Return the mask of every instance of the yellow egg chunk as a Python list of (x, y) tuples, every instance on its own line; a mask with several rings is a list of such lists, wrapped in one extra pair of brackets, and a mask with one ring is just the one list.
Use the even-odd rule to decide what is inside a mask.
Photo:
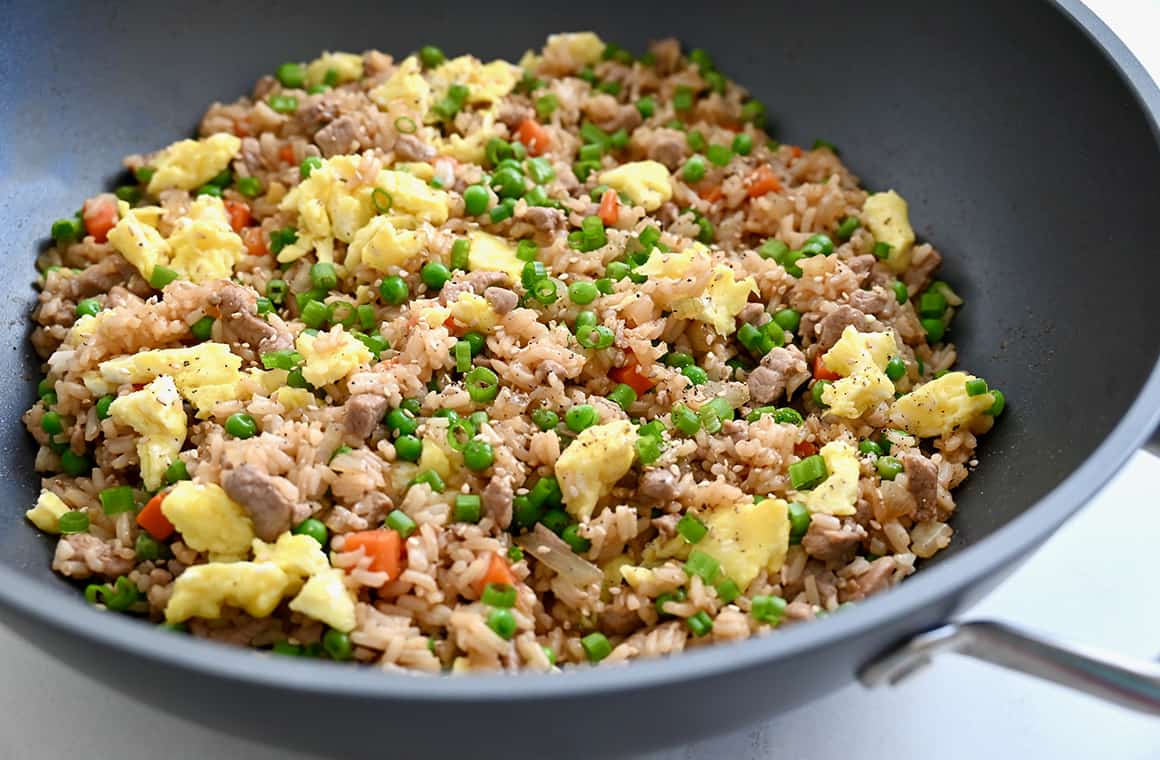
[(233, 230), (222, 200), (210, 195), (202, 195), (193, 202), (187, 216), (178, 220), (173, 231), (168, 239), (171, 255), (169, 266), (185, 278), (197, 283), (230, 278), (234, 272), (234, 267), (245, 257), (245, 246), (239, 235)]
[[(433, 188), (422, 179), (408, 172), (388, 170), (383, 170), (377, 175), (376, 186), (390, 195), (389, 211), (392, 215), (414, 217), (413, 227), (420, 221), (437, 225), (445, 223), (449, 216), (449, 197), (444, 191)], [(361, 191), (369, 200), (374, 188), (366, 188)]]
[(170, 245), (156, 228), (161, 210), (159, 207), (144, 207), (123, 212), (119, 221), (108, 233), (108, 242), (147, 280), (151, 277), (155, 266), (167, 264), (170, 256)]
[(491, 331), (498, 323), (499, 317), (486, 299), (471, 292), (463, 291), (450, 306), (450, 316), (463, 326), (485, 333)]
[(254, 536), (252, 522), (242, 506), (233, 501), (219, 485), (179, 481), (163, 500), (161, 506), (162, 512), (181, 534), (185, 544), (199, 551), (206, 552), (212, 561), (226, 561), (242, 559), (249, 553)]
[(582, 522), (590, 517), (599, 500), (610, 492), (615, 483), (629, 471), (635, 458), (635, 442), (638, 437), (634, 426), (626, 420), (618, 420), (604, 424), (591, 426), (580, 433), (574, 442), (567, 447), (556, 462), (555, 469), (567, 511)]
[(299, 335), (296, 341), (296, 348), (303, 357), (302, 373), (307, 382), (316, 387), (321, 387), (341, 380), (362, 365), (369, 365), (373, 357), (371, 353), (363, 343), (345, 331), (341, 325), (336, 325), (328, 332), (313, 336), (304, 332)]
[(59, 522), (61, 516), (72, 511), (60, 498), (57, 494), (47, 490), (42, 490), (34, 506), (25, 512), (25, 516), (42, 531), (52, 534), (60, 533)]
[(760, 293), (754, 277), (748, 277), (738, 282), (732, 269), (728, 266), (720, 265), (715, 267), (711, 279), (702, 296), (678, 299), (673, 305), (675, 315), (682, 318), (699, 320), (710, 325), (721, 335), (730, 335), (736, 330), (735, 316), (747, 305), (750, 293)]
[(786, 502), (780, 499), (768, 498), (756, 503), (751, 499), (727, 506), (716, 507), (701, 516), (708, 530), (706, 536), (693, 547), (715, 558), (720, 564), (722, 572), (743, 590), (754, 580), (763, 568), (773, 573), (780, 569), (788, 552), (790, 528)]
[(897, 192), (891, 190), (868, 196), (862, 210), (863, 219), (876, 241), (883, 242), (891, 246), (886, 264), (896, 273), (904, 272), (909, 266), (915, 235), (908, 218), (908, 204)]
[(439, 439), (431, 435), (423, 437), (423, 446), (418, 465), (419, 470), (431, 470), (435, 472), (445, 481), (450, 479), (453, 471), (450, 457)]
[(422, 75), (422, 67), (417, 57), (413, 55), (403, 60), (387, 80), (368, 91), (368, 96), (382, 109), (391, 109), (398, 107), (412, 115), (420, 122), (426, 114), (433, 98), (430, 87)]
[(86, 375), (83, 382), (92, 393), (103, 394), (112, 392), (120, 385), (128, 383), (137, 384), (147, 383), (162, 375), (172, 376), (179, 393), (198, 409), (200, 418), (206, 416), (217, 402), (234, 398), (244, 377), (239, 371), (242, 358), (232, 353), (226, 344), (207, 342), (194, 346), (177, 349), (156, 349), (100, 363), (97, 373)]
[(660, 277), (668, 279), (677, 280), (688, 276), (689, 270), (696, 268), (708, 260), (708, 251), (701, 243), (694, 243), (682, 251), (672, 252), (654, 252), (643, 264), (636, 268), (637, 273), (650, 277)]
[(898, 350), (892, 333), (860, 333), (852, 326), (847, 326), (838, 342), (822, 357), (826, 368), (842, 377), (824, 388), (821, 400), (830, 407), (828, 413), (854, 420), (878, 404), (893, 398), (894, 385), (884, 371), (889, 360)]
[(307, 65), (305, 82), (308, 87), (324, 84), (333, 86), (343, 84), (361, 79), (363, 75), (363, 60), (361, 55), (343, 52), (327, 52)]
[(219, 133), (200, 140), (186, 139), (172, 144), (154, 156), (150, 163), (153, 173), (147, 186), (147, 193), (155, 196), (163, 190), (174, 188), (188, 190), (193, 190), (208, 182), (224, 170), (240, 151), (241, 139), (231, 134)]
[(355, 601), (343, 581), (344, 572), (340, 569), (332, 568), (311, 576), (294, 599), (289, 604), (290, 609), (326, 624), (332, 628), (347, 633), (356, 626)]
[(270, 563), (242, 562), (214, 562), (189, 567), (174, 581), (173, 590), (165, 609), (166, 620), (170, 623), (179, 623), (194, 617), (206, 619), (219, 619), (223, 605), (236, 606), (256, 618), (267, 617), (274, 611), (283, 598), (289, 578), (277, 565)]
[(147, 489), (153, 491), (161, 487), (166, 469), (175, 461), (186, 439), (188, 421), (181, 397), (172, 378), (163, 374), (142, 389), (115, 399), (109, 407), (109, 416), (118, 423), (129, 426), (140, 436), (136, 443), (142, 479)]
[(356, 232), (349, 246), (345, 263), (348, 269), (363, 263), (384, 274), (390, 272), (392, 267), (403, 268), (409, 260), (423, 251), (425, 244), (424, 238), (417, 231), (396, 227), (396, 220), (388, 216), (376, 216), (370, 220), (368, 224)]
[(860, 466), (856, 449), (851, 445), (841, 441), (833, 441), (823, 446), (819, 452), (825, 461), (829, 476), (812, 490), (802, 492), (792, 491), (790, 495), (792, 499), (805, 505), (810, 511), (839, 516), (855, 515), (858, 495), (858, 484), (860, 473)]
[(978, 378), (965, 372), (955, 371), (932, 380), (896, 400), (890, 410), (890, 423), (918, 437), (934, 437), (951, 433), (963, 427), (988, 410), (994, 404), (994, 394), (989, 392), (974, 396), (967, 395), (966, 383)]
[(577, 68), (587, 65), (595, 64), (600, 61), (607, 44), (598, 36), (591, 31), (557, 34), (548, 36), (543, 52), (543, 57), (556, 59), (569, 60), (575, 64)]
[(272, 562), (289, 575), (298, 578), (305, 578), (324, 571), (330, 567), (329, 561), (321, 545), (313, 537), (286, 532), (282, 534), (272, 545), (256, 538), (251, 543), (255, 562)]
[(673, 193), (670, 172), (663, 164), (652, 160), (626, 163), (600, 174), (599, 181), (628, 196), (634, 203), (642, 206), (649, 212), (654, 211), (671, 198)]
[(467, 104), (487, 104), (497, 102), (512, 91), (520, 79), (521, 73), (519, 69), (506, 61), (498, 60), (485, 64), (475, 57), (466, 55), (446, 61), (428, 73), (429, 80), (438, 97), (444, 97), (452, 84), (460, 84), (468, 87)]
[(436, 328), (444, 325), (451, 314), (451, 310), (449, 307), (437, 306), (429, 306), (419, 309), (419, 317), (431, 328)]
[(520, 281), (525, 262), (518, 258), (515, 246), (503, 239), (485, 232), (474, 231), (469, 233), (470, 247), (468, 266), (471, 271), (496, 271), (506, 273), (513, 283)]
[(283, 387), (274, 391), (273, 397), (276, 401), (284, 406), (287, 410), (291, 411), (317, 405), (318, 400), (309, 390), (302, 388)]

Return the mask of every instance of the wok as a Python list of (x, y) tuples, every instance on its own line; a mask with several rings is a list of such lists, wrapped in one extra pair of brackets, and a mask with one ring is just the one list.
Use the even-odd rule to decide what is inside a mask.
[[(536, 3), (366, 4), (344, 0), (326, 2), (89, 3), (9, 1), (0, 46), (0, 218), (9, 265), (3, 281), (0, 382), (0, 601), (6, 624), (79, 671), (159, 707), (261, 741), (339, 755), (441, 755), (463, 750), (478, 756), (606, 754), (684, 742), (800, 705), (848, 682), (880, 654), (907, 640), (909, 647), (864, 671), (869, 681), (893, 675), (930, 651), (953, 646), (1075, 682), (1140, 707), (1160, 705), (1154, 670), (1109, 658), (1075, 660), (1076, 652), (1032, 643), (1014, 631), (983, 625), (932, 629), (945, 623), (1039, 545), (1143, 443), (1160, 418), (1160, 334), (1150, 316), (1160, 272), (1155, 227), (1160, 201), (1159, 92), (1124, 46), (1079, 2), (934, 4), (905, 0), (861, 4), (765, 2), (730, 6), (588, 2), (556, 7)], [(968, 299), (951, 333), (967, 366), (1006, 391), (1010, 409), (981, 445), (981, 466), (961, 492), (952, 547), (898, 588), (827, 619), (758, 639), (619, 668), (587, 669), (556, 676), (421, 678), (257, 654), (167, 634), (132, 619), (95, 610), (50, 570), (51, 544), (21, 517), (37, 491), (32, 445), (18, 419), (34, 398), (38, 367), (27, 344), (33, 257), (51, 222), (115, 179), (122, 155), (157, 148), (190, 133), (208, 102), (235, 98), (283, 60), (308, 59), (324, 48), (405, 53), (431, 41), (451, 52), (514, 59), (553, 31), (588, 29), (639, 51), (649, 38), (672, 34), (714, 53), (720, 67), (769, 104), (776, 137), (795, 144), (830, 139), (870, 188), (898, 188), (909, 200), (918, 233), (945, 252), (943, 275)]]

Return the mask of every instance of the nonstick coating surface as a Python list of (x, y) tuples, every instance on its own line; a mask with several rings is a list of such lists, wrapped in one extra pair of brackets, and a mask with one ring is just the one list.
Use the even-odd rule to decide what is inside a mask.
[[(5, 361), (0, 367), (0, 602), (7, 622), (56, 655), (111, 685), (193, 718), (268, 741), (347, 755), (406, 745), (411, 751), (469, 749), (478, 757), (500, 753), (583, 754), (677, 741), (721, 731), (806, 701), (849, 680), (858, 664), (889, 642), (942, 619), (987, 587), (1090, 496), (1152, 429), (1160, 411), (1160, 377), (1152, 377), (1160, 343), (1153, 316), (1160, 270), (1155, 221), (1160, 205), (1160, 151), (1155, 130), (1157, 91), (1127, 52), (1082, 6), (992, 1), (944, 7), (914, 0), (865, 4), (764, 2), (723, 7), (587, 2), (558, 7), (523, 3), (413, 4), (327, 2), (161, 4), (128, 0), (116, 3), (10, 2), (0, 55), (0, 212), (9, 271), (0, 284)], [(953, 547), (897, 590), (819, 624), (671, 660), (555, 677), (447, 679), (402, 678), (236, 652), (151, 631), (145, 626), (86, 608), (78, 593), (50, 573), (51, 544), (20, 516), (37, 492), (31, 445), (18, 420), (33, 399), (38, 370), (27, 344), (33, 254), (54, 220), (115, 179), (122, 155), (155, 149), (191, 132), (207, 103), (234, 98), (283, 60), (308, 59), (324, 48), (405, 53), (431, 41), (449, 52), (515, 58), (552, 32), (588, 28), (638, 51), (650, 37), (674, 34), (713, 53), (719, 67), (767, 102), (779, 140), (807, 145), (820, 136), (838, 145), (847, 164), (873, 189), (895, 188), (909, 200), (917, 232), (944, 252), (943, 276), (968, 300), (951, 333), (966, 366), (1007, 392), (1008, 411), (980, 447), (981, 466), (960, 493)], [(1113, 54), (1115, 65), (1088, 38), (1090, 32)]]

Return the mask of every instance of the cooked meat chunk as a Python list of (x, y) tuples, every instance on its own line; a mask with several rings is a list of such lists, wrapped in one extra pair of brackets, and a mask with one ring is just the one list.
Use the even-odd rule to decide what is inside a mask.
[(866, 531), (855, 523), (843, 524), (835, 517), (823, 514), (813, 514), (808, 530), (802, 540), (802, 546), (808, 554), (823, 561), (844, 563), (852, 559), (861, 543)]
[(315, 133), (336, 119), (339, 114), (339, 94), (332, 91), (312, 97), (304, 102), (294, 115), (295, 119), (307, 133)]
[(344, 430), (352, 437), (359, 440), (365, 440), (372, 434), (375, 428), (382, 419), (389, 406), (389, 402), (385, 397), (370, 393), (362, 393), (351, 396), (344, 405), (345, 414), (344, 421)]
[(288, 348), (294, 344), (291, 332), (280, 330), (272, 323), (258, 316), (256, 311), (257, 297), (254, 291), (249, 288), (232, 283), (226, 283), (211, 296), (211, 301), (219, 306), (222, 336), (239, 354), (247, 358), (254, 358), (263, 354)]
[(687, 141), (682, 131), (665, 128), (654, 130), (647, 145), (647, 157), (664, 165), (671, 170), (676, 170), (684, 159), (687, 151)]
[(678, 480), (676, 475), (668, 469), (663, 468), (649, 469), (641, 476), (639, 484), (639, 492), (643, 497), (660, 502), (669, 502), (676, 498), (678, 493)]
[(360, 149), (373, 146), (373, 142), (366, 129), (354, 116), (348, 115), (337, 118), (315, 133), (314, 140), (325, 157), (355, 153)]
[(505, 315), (514, 309), (518, 303), (519, 299), (518, 295), (514, 292), (506, 288), (491, 286), (484, 291), (484, 296), (498, 315)]
[(858, 290), (851, 293), (849, 299), (850, 306), (866, 314), (878, 315), (886, 311), (893, 297), (892, 293), (888, 294), (882, 289), (876, 288), (872, 290)]
[(769, 404), (783, 395), (790, 395), (811, 376), (806, 361), (800, 350), (794, 346), (773, 348), (762, 360), (761, 364), (750, 373), (747, 379), (751, 399), (758, 404)]
[(907, 478), (907, 488), (915, 500), (917, 507), (915, 519), (920, 521), (936, 519), (938, 490), (938, 467), (934, 462), (917, 452), (909, 451), (900, 456)]
[(821, 319), (817, 327), (819, 335), (817, 341), (820, 351), (824, 352), (829, 350), (838, 340), (846, 327), (852, 325), (862, 333), (869, 329), (869, 320), (865, 314), (852, 306), (846, 305), (840, 305), (829, 314)]
[(680, 42), (675, 38), (670, 37), (651, 42), (648, 48), (655, 58), (655, 64), (658, 74), (665, 75), (675, 70), (680, 60)]
[(535, 112), (532, 107), (516, 100), (509, 96), (502, 101), (498, 108), (497, 115), (497, 120), (506, 125), (509, 129), (514, 130), (520, 123), (529, 118), (535, 118)]
[(501, 529), (506, 529), (511, 524), (514, 493), (508, 476), (493, 476), (483, 490), (481, 498), (485, 513), (492, 518)]
[(250, 517), (257, 537), (268, 542), (274, 541), (291, 527), (291, 517), (297, 497), (297, 489), (288, 481), (283, 478), (270, 475), (255, 465), (244, 464), (225, 473), (222, 478), (222, 486), (230, 498), (241, 505)]
[(435, 149), (414, 135), (408, 134), (402, 134), (397, 139), (394, 146), (394, 151), (397, 157), (409, 162), (428, 162), (436, 155)]
[[(75, 302), (105, 293), (116, 285), (124, 285), (128, 287), (134, 277), (141, 279), (135, 267), (118, 253), (111, 253), (96, 263), (86, 268), (74, 276), (65, 281), (59, 293), (67, 299)], [(146, 283), (146, 292), (150, 290)], [(135, 292), (136, 288), (128, 288)]]
[(896, 563), (893, 557), (885, 556), (874, 560), (865, 572), (849, 581), (840, 593), (841, 601), (856, 601), (862, 599), (887, 587), (896, 567)]
[(558, 209), (538, 206), (530, 206), (526, 210), (521, 218), (541, 232), (553, 233), (564, 229), (566, 225), (565, 213)]

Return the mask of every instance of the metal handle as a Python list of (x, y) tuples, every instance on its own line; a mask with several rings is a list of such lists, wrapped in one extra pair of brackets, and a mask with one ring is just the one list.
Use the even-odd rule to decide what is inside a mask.
[(1145, 442), (1144, 449), (1157, 456), (1160, 456), (1160, 428), (1157, 429), (1152, 435), (1149, 441)]
[(1078, 690), (1141, 712), (1160, 716), (1160, 664), (1094, 649), (1051, 640), (1035, 634), (993, 621), (975, 621), (946, 625), (916, 636), (901, 646), (877, 658), (859, 672), (859, 680), (867, 687), (894, 685), (929, 664), (933, 655), (944, 652), (952, 652), (969, 656)]

